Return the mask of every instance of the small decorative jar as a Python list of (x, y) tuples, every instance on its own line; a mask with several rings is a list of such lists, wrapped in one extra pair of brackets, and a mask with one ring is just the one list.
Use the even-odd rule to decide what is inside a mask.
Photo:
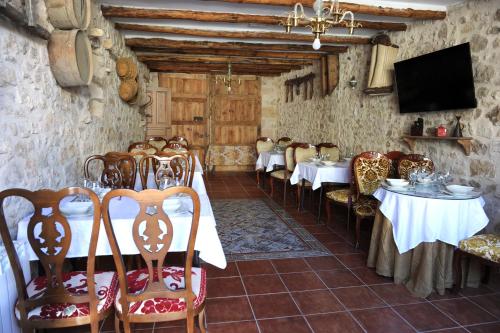
[(444, 137), (447, 136), (447, 129), (442, 123), (440, 126), (436, 128), (436, 136), (440, 137)]

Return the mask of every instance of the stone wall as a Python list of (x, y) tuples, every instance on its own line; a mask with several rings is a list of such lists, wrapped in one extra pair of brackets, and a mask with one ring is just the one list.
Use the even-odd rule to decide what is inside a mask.
[[(400, 46), (399, 61), (465, 42), (471, 42), (476, 94), (479, 106), (473, 110), (468, 110), (400, 115), (396, 94), (381, 96), (367, 96), (362, 91), (366, 86), (371, 50), (371, 46), (351, 46), (348, 52), (340, 55), (340, 83), (330, 97), (323, 98), (319, 96), (320, 80), (315, 81), (316, 91), (313, 100), (306, 101), (298, 98), (292, 103), (285, 103), (284, 80), (312, 72), (319, 73), (318, 65), (275, 78), (263, 78), (262, 100), (273, 100), (274, 112), (278, 114), (275, 136), (289, 136), (298, 141), (315, 143), (330, 141), (338, 144), (342, 152), (375, 150), (383, 152), (394, 150), (409, 152), (408, 146), (401, 140), (401, 136), (409, 133), (410, 124), (418, 117), (423, 117), (428, 134), (431, 129), (443, 123), (451, 132), (455, 122), (455, 115), (461, 115), (465, 125), (464, 136), (474, 137), (471, 155), (467, 157), (460, 146), (453, 142), (418, 141), (415, 153), (424, 153), (435, 161), (438, 170), (450, 170), (459, 182), (468, 183), (483, 190), (486, 203), (485, 209), (491, 221), (487, 229), (500, 232), (500, 35), (500, 9), (498, 1), (468, 1), (464, 4), (449, 8), (448, 17), (443, 21), (412, 23), (406, 32), (394, 32), (389, 34), (393, 43)], [(348, 82), (353, 75), (359, 81), (356, 89), (351, 89)]]
[[(57, 84), (50, 70), (47, 49), (47, 41), (32, 36), (5, 20), (0, 18), (0, 190), (13, 187), (32, 189), (48, 188), (57, 189), (64, 187), (77, 185), (83, 176), (83, 164), (86, 157), (110, 151), (125, 151), (130, 142), (144, 139), (144, 120), (137, 105), (129, 105), (121, 100), (118, 95), (119, 80), (115, 70), (115, 59), (121, 56), (133, 56), (132, 52), (124, 46), (124, 38), (102, 17), (99, 7), (93, 4), (91, 27), (103, 29), (109, 48), (105, 49), (98, 40), (93, 43), (95, 73), (92, 84), (88, 87), (64, 89)], [(26, 214), (27, 208), (10, 205), (8, 211), (13, 232), (15, 232), (15, 221)], [(143, 92), (149, 75), (147, 68), (139, 62), (139, 83)], [(38, 20), (46, 17), (44, 1), (39, 1), (36, 8), (43, 12), (38, 13)], [(50, 23), (41, 21), (41, 25), (51, 30)]]

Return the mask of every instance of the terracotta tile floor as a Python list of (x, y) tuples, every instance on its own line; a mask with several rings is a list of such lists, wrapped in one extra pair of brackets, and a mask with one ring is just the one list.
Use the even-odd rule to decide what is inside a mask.
[[(444, 296), (432, 295), (426, 299), (412, 296), (404, 287), (393, 284), (391, 279), (379, 276), (364, 265), (369, 239), (369, 227), (367, 223), (360, 251), (353, 250), (351, 231), (346, 231), (346, 224), (342, 222), (345, 212), (342, 207), (333, 209), (340, 213), (335, 216), (335, 227), (331, 229), (317, 224), (315, 215), (308, 211), (297, 212), (294, 197), (287, 199), (289, 213), (330, 249), (335, 255), (326, 257), (238, 262), (229, 263), (224, 271), (208, 265), (208, 285), (207, 314), (208, 329), (210, 333), (294, 333), (310, 332), (321, 333), (381, 332), (385, 333), (424, 332), (500, 332), (500, 288), (491, 289), (485, 286), (478, 289), (465, 290), (459, 295), (448, 294)], [(207, 179), (207, 189), (211, 199), (248, 198), (265, 197), (268, 193), (257, 188), (254, 173), (219, 173)], [(179, 322), (137, 326), (133, 331), (142, 333), (175, 332), (184, 332), (183, 321)], [(112, 320), (108, 319), (103, 325), (103, 333), (113, 329)], [(282, 197), (279, 186), (274, 198), (281, 204)]]

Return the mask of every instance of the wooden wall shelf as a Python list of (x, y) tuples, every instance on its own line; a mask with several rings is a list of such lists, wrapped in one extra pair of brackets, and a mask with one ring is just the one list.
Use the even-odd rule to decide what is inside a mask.
[(470, 153), (472, 137), (448, 137), (426, 136), (416, 136), (404, 135), (403, 139), (409, 146), (413, 152), (415, 147), (415, 142), (418, 140), (425, 140), (448, 141), (455, 141), (462, 146), (466, 155), (469, 157)]

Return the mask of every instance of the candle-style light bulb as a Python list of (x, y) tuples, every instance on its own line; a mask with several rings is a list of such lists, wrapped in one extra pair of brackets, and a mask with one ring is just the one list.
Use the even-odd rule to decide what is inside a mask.
[(312, 46), (314, 50), (319, 50), (321, 47), (321, 43), (319, 38), (315, 38), (313, 43)]

